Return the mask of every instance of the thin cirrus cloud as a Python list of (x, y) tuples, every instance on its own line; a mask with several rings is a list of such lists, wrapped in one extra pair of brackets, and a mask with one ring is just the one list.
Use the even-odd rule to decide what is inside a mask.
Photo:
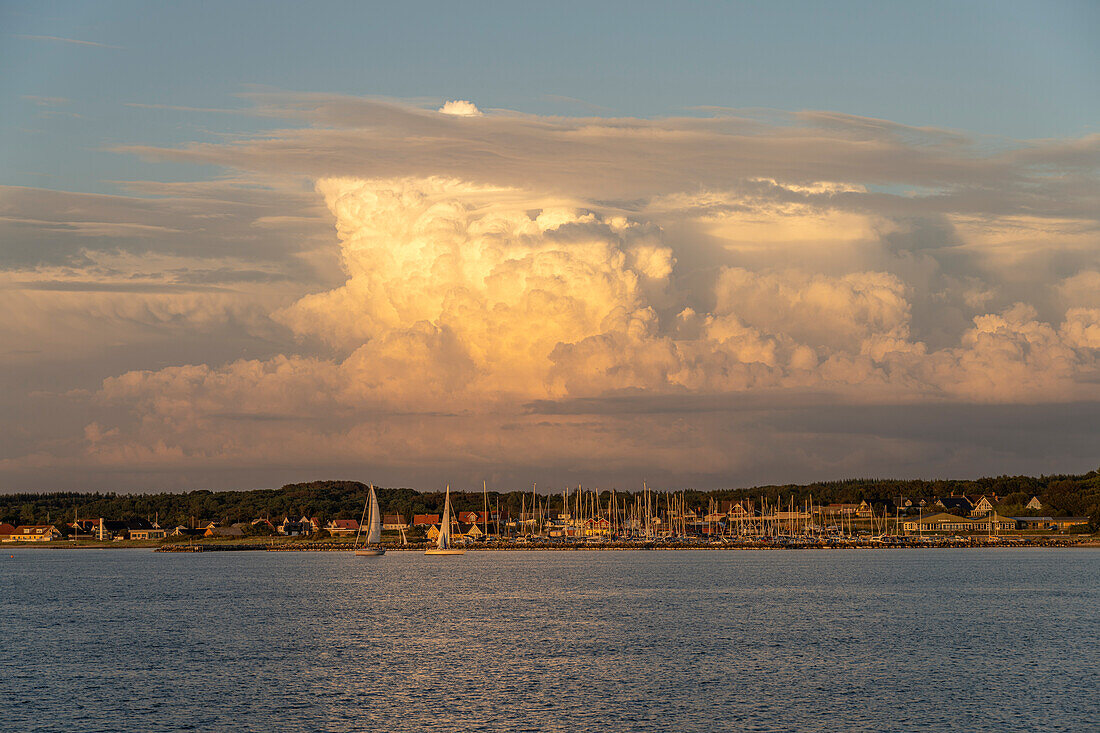
[(52, 42), (91, 47), (122, 50), (122, 47), (103, 43), (48, 35), (34, 35), (20, 34), (16, 37), (28, 40)]
[[(541, 477), (629, 483), (645, 475), (679, 485), (818, 478), (870, 472), (974, 472), (967, 467), (1041, 466), (1045, 457), (1015, 454), (1039, 413), (1071, 410), (1083, 427), (1064, 440), (1063, 460), (1085, 461), (1084, 434), (1100, 397), (1100, 247), (1096, 169), (1100, 138), (1014, 142), (832, 113), (716, 112), (711, 116), (658, 119), (539, 117), (452, 101), (435, 110), (390, 101), (311, 94), (254, 94), (256, 113), (294, 123), (271, 133), (173, 148), (130, 145), (118, 150), (150, 159), (220, 165), (236, 183), (137, 184), (163, 197), (88, 197), (23, 189), (2, 192), (19, 201), (0, 222), (26, 241), (5, 264), (23, 283), (19, 298), (49, 298), (65, 279), (162, 283), (164, 292), (120, 285), (113, 294), (92, 293), (109, 320), (130, 297), (145, 299), (133, 319), (161, 309), (160, 322), (267, 341), (268, 353), (256, 358), (195, 360), (108, 375), (89, 397), (94, 418), (69, 452), (38, 449), (0, 460), (0, 470), (19, 476), (51, 455), (60, 472), (87, 469), (116, 477), (130, 469), (171, 480), (229, 481), (243, 466), (282, 477), (336, 467), (412, 483), (490, 475), (504, 481)], [(997, 415), (995, 408), (1026, 411), (1020, 434), (1002, 442), (929, 429), (935, 414)], [(898, 428), (869, 432), (858, 423), (881, 424), (883, 411), (896, 416)], [(36, 256), (34, 244), (49, 232), (57, 241)], [(75, 219), (57, 200), (84, 201)]]

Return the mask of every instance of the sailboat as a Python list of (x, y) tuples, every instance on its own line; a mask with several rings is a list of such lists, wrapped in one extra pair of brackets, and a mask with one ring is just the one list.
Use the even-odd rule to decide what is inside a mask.
[[(379, 556), (384, 554), (385, 550), (381, 545), (381, 519), (375, 489), (371, 486), (367, 503), (370, 511), (367, 536), (364, 546), (355, 550), (356, 556)], [(366, 513), (367, 506), (363, 509)]]
[(463, 555), (466, 550), (453, 547), (451, 543), (451, 519), (449, 497), (449, 485), (445, 497), (445, 503), (436, 548), (430, 548), (425, 551), (425, 555)]

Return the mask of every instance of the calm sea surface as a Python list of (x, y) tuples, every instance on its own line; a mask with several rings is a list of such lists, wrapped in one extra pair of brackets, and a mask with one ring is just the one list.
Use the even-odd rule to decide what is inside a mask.
[(0, 564), (0, 729), (16, 731), (361, 731), (672, 731), (755, 730), (870, 731), (1100, 731), (1100, 550), (1004, 550), (701, 552), (473, 552), (449, 559), (394, 552), (374, 560), (343, 553), (236, 552), (177, 555), (144, 551), (4, 550)]

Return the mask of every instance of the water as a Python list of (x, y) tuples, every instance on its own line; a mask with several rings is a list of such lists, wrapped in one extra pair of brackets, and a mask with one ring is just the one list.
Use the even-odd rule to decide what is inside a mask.
[(885, 730), (1100, 731), (1100, 550), (949, 550), (746, 552), (479, 552), (445, 559), (395, 551), (375, 560), (342, 553), (215, 553), (180, 555), (132, 551), (22, 550), (4, 552), (0, 564), (0, 726), (3, 730), (438, 731), (880, 731)]

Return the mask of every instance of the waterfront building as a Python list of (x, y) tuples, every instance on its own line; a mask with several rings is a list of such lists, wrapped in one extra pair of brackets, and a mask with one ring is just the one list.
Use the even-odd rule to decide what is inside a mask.
[(963, 517), (947, 513), (940, 513), (919, 518), (913, 518), (903, 523), (903, 528), (907, 533), (926, 532), (984, 533), (997, 533), (1015, 530), (1017, 526), (1016, 519), (1009, 517), (1001, 517), (994, 512), (984, 518)]
[(1089, 524), (1088, 517), (1061, 517), (1041, 516), (1037, 517), (1012, 517), (1018, 529), (1024, 531), (1067, 531), (1073, 528)]
[(1067, 531), (1071, 529), (1087, 526), (1090, 521), (1088, 517), (1055, 517), (1051, 522), (1051, 528), (1060, 531)]
[(63, 535), (52, 525), (19, 525), (10, 536), (10, 541), (21, 542), (46, 542), (61, 539)]

